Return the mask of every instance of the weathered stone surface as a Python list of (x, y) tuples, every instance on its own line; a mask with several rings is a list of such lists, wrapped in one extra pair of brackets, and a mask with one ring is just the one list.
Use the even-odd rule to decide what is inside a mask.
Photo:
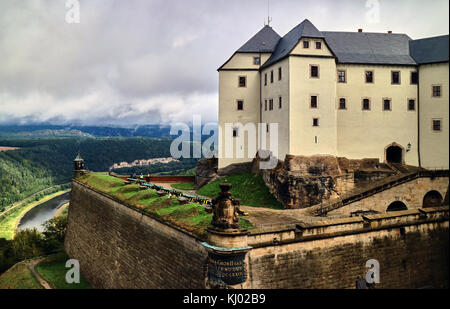
[(198, 161), (195, 171), (195, 188), (196, 190), (200, 188), (208, 183), (217, 179), (218, 175), (217, 176), (218, 164), (218, 160), (217, 158), (213, 158), (209, 159), (203, 158)]
[(252, 289), (351, 289), (355, 289), (357, 279), (364, 279), (367, 272), (366, 262), (371, 259), (376, 259), (380, 265), (380, 283), (375, 285), (375, 289), (422, 288), (449, 288), (449, 247), (448, 220), (440, 223), (418, 224), (389, 229), (371, 230), (361, 233), (357, 233), (290, 244), (265, 246), (251, 250), (248, 255), (250, 280), (242, 287)]
[[(265, 289), (280, 288), (354, 288), (357, 280), (365, 277), (367, 271), (366, 262), (370, 259), (379, 260), (381, 282), (375, 288), (449, 288), (448, 208), (443, 207), (368, 216), (364, 218), (329, 219), (280, 230), (267, 228), (260, 236), (255, 232), (248, 236), (248, 242), (251, 247), (245, 258), (246, 281), (234, 288), (261, 288)], [(117, 202), (74, 181), (65, 246), (66, 251), (70, 257), (79, 260), (82, 273), (95, 288), (204, 288), (206, 283), (207, 251), (196, 238)], [(238, 242), (231, 247), (243, 245)]]
[(152, 288), (156, 289), (173, 288), (184, 289), (205, 287), (205, 277), (204, 270), (207, 257), (207, 252), (197, 239), (174, 228), (116, 202), (76, 182), (73, 182), (68, 221), (68, 228), (65, 241), (65, 249), (70, 257), (76, 259), (80, 262), (80, 270), (84, 277), (91, 283), (94, 288)]
[(221, 176), (228, 176), (234, 174), (238, 174), (247, 173), (251, 172), (252, 164), (252, 162), (246, 162), (244, 163), (237, 163), (229, 165), (227, 167), (219, 169), (218, 171), (218, 175)]
[(285, 170), (262, 170), (262, 176), (269, 189), (286, 208), (304, 208), (321, 203), (323, 201), (331, 198), (337, 196), (335, 185), (335, 182), (331, 176), (311, 177), (294, 174)]

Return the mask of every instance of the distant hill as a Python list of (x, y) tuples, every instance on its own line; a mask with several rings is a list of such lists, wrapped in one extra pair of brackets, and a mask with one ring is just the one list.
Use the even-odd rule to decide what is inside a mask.
[(16, 125), (0, 126), (0, 138), (16, 138), (25, 137), (29, 138), (38, 137), (170, 137), (170, 125), (154, 125), (138, 126), (131, 128), (115, 127), (93, 126), (69, 126), (49, 125), (44, 124), (40, 125)]

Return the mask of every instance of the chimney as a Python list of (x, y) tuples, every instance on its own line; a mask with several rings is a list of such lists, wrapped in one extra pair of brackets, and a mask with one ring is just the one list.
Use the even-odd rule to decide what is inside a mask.
[(361, 32), (359, 33), (363, 32), (363, 29), (358, 29), (358, 32)]
[(392, 31), (390, 30), (386, 33), (391, 34), (392, 34)]

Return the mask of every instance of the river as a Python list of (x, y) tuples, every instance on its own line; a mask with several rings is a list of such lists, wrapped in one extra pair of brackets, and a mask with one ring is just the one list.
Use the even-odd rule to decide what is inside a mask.
[(55, 214), (56, 210), (62, 206), (70, 201), (70, 191), (68, 192), (53, 198), (33, 208), (24, 215), (20, 221), (18, 226), (18, 230), (35, 228), (39, 231), (43, 232), (43, 228), (42, 224), (46, 221), (52, 218)]

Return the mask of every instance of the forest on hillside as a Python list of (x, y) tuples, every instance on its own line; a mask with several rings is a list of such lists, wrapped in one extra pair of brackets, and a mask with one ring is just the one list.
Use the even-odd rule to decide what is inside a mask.
[[(73, 175), (73, 160), (79, 151), (85, 161), (85, 168), (94, 171), (108, 171), (109, 167), (115, 163), (124, 161), (129, 162), (139, 159), (144, 159), (170, 157), (170, 145), (173, 140), (166, 138), (62, 138), (60, 139), (36, 139), (0, 140), (0, 146), (20, 147), (19, 150), (0, 152), (0, 212), (13, 203), (53, 185), (70, 182)], [(150, 172), (161, 172), (189, 170), (195, 167), (197, 160), (193, 159), (182, 160), (166, 166), (156, 165)]]

